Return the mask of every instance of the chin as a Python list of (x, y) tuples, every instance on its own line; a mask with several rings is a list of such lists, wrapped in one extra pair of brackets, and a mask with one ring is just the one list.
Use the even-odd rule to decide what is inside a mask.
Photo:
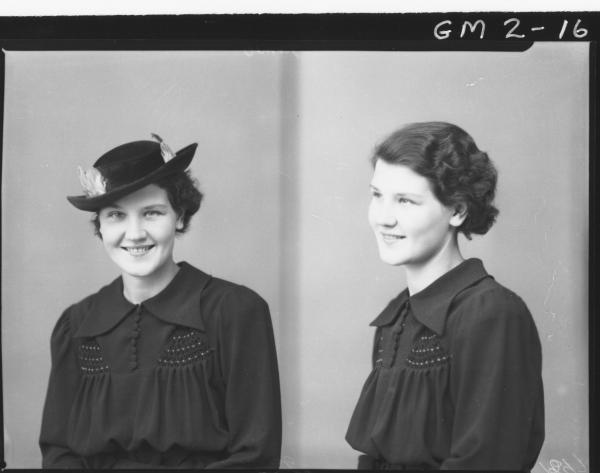
[(156, 272), (159, 267), (156, 263), (152, 262), (129, 262), (115, 261), (115, 262), (122, 272), (131, 276), (138, 277), (144, 277), (149, 276)]
[(155, 272), (151, 270), (147, 271), (142, 271), (144, 270), (140, 271), (128, 271), (128, 274), (132, 276), (139, 277), (145, 277), (150, 276)]
[(381, 261), (387, 264), (397, 266), (405, 264), (408, 260), (404, 257), (399, 255), (392, 254), (388, 251), (380, 251), (379, 254)]
[(404, 260), (393, 259), (387, 258), (381, 258), (382, 262), (383, 262), (389, 265), (396, 266), (401, 266), (405, 264), (406, 264)]
[(131, 276), (140, 277), (145, 277), (151, 275), (154, 271), (153, 267), (152, 269), (151, 269), (135, 267), (131, 267), (121, 266), (121, 268), (122, 272), (127, 274)]

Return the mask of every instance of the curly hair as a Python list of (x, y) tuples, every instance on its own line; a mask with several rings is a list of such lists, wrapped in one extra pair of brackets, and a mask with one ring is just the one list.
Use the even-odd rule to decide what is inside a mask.
[[(153, 183), (166, 191), (170, 203), (176, 214), (182, 218), (182, 229), (176, 229), (176, 233), (185, 233), (188, 229), (192, 216), (199, 210), (203, 195), (198, 189), (197, 182), (188, 171), (184, 171), (168, 175)], [(99, 215), (97, 211), (92, 219), (95, 235), (101, 238)]]
[(371, 158), (373, 167), (379, 159), (391, 164), (405, 165), (415, 172), (427, 178), (437, 199), (447, 207), (457, 207), (463, 204), (466, 208), (466, 218), (457, 230), (470, 239), (472, 234), (485, 234), (495, 222), (499, 211), (493, 204), (497, 180), (497, 171), (487, 154), (479, 150), (472, 137), (458, 126), (443, 122), (424, 122), (409, 124), (393, 133), (377, 146)]

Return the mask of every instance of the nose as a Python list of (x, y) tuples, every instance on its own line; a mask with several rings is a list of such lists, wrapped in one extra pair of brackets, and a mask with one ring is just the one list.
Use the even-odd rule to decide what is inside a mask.
[(373, 202), (371, 206), (371, 211), (372, 223), (379, 226), (390, 228), (396, 226), (398, 222), (397, 218), (390, 205), (384, 202)]
[(143, 223), (137, 218), (130, 218), (127, 223), (127, 225), (125, 234), (125, 238), (131, 241), (138, 241), (146, 239), (146, 232)]

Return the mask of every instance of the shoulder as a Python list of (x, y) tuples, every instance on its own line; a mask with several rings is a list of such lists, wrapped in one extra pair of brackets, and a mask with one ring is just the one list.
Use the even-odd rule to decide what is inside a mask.
[(510, 327), (518, 328), (533, 325), (533, 318), (524, 300), (514, 292), (500, 284), (491, 277), (486, 277), (476, 284), (465, 289), (456, 295), (449, 310), (449, 325), (464, 330), (472, 326), (489, 328)]
[(199, 309), (202, 324), (208, 333), (218, 334), (223, 330), (251, 330), (253, 325), (256, 328), (270, 324), (270, 317), (268, 305), (262, 297), (253, 290), (243, 285), (234, 282), (210, 275), (187, 263), (182, 263), (182, 267), (185, 271), (182, 283), (178, 288), (178, 294), (184, 294), (179, 308), (182, 313), (189, 314), (195, 313)]
[(57, 321), (52, 332), (50, 341), (53, 353), (57, 354), (62, 353), (69, 349), (71, 343), (77, 330), (89, 312), (93, 304), (95, 294), (88, 296), (81, 300), (71, 305), (65, 309)]
[(209, 327), (221, 327), (227, 330), (234, 330), (236, 326), (241, 330), (251, 330), (271, 324), (269, 308), (267, 302), (255, 291), (245, 286), (219, 278), (213, 277), (203, 290), (201, 300), (201, 308), (204, 320)]
[(246, 308), (250, 308), (263, 306), (267, 306), (266, 301), (255, 291), (245, 286), (219, 278), (213, 277), (205, 290), (211, 296), (222, 305), (230, 307), (234, 306), (241, 309)]
[(57, 322), (54, 331), (75, 333), (86, 317), (90, 314), (92, 310), (100, 301), (109, 297), (109, 293), (114, 289), (114, 285), (118, 282), (118, 278), (105, 286), (104, 286), (97, 291), (72, 304), (66, 308)]
[(457, 362), (469, 367), (474, 363), (484, 363), (485, 357), (492, 357), (495, 364), (510, 363), (514, 366), (527, 360), (537, 364), (541, 358), (541, 346), (536, 324), (525, 302), (516, 293), (500, 284), (490, 277), (486, 277), (473, 286), (466, 289), (457, 295), (450, 309), (447, 321), (446, 332), (450, 351), (457, 356)]
[(511, 312), (515, 312), (528, 311), (525, 303), (521, 297), (511, 290), (500, 284), (490, 276), (481, 280), (476, 284), (465, 289), (456, 295), (453, 304), (458, 307), (462, 306), (479, 305), (481, 309), (500, 308), (512, 309)]
[(255, 291), (245, 286), (208, 274), (188, 263), (181, 263), (185, 273), (183, 286), (186, 292), (199, 295), (203, 305), (209, 305), (222, 304), (234, 302), (243, 305), (267, 304)]

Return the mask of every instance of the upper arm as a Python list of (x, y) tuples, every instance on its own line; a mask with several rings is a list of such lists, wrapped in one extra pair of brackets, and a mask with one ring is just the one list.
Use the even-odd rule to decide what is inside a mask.
[(452, 457), (444, 466), (450, 467), (525, 468), (529, 454), (527, 449), (539, 418), (539, 408), (543, 401), (541, 373), (541, 350), (536, 328), (528, 309), (519, 297), (503, 287), (478, 294), (463, 303), (450, 329), (452, 333), (450, 390), (455, 410), (452, 428)]
[(69, 450), (67, 441), (68, 433), (67, 428), (72, 402), (79, 380), (79, 368), (77, 363), (73, 340), (72, 312), (71, 308), (66, 310), (56, 324), (51, 337), (51, 354), (52, 362), (43, 413), (40, 437), (40, 445), (42, 452), (44, 468), (62, 467), (66, 468), (77, 467), (83, 467), (80, 457)]

